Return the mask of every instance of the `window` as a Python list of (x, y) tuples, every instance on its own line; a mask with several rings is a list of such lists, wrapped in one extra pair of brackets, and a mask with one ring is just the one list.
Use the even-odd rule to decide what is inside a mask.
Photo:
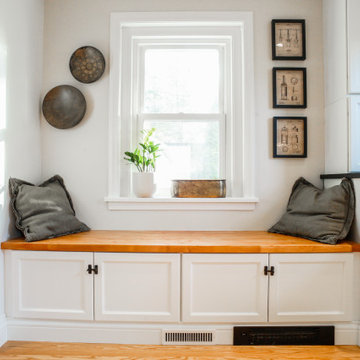
[(110, 138), (109, 195), (107, 200), (111, 209), (119, 208), (119, 202), (128, 201), (131, 196), (131, 169), (122, 159), (123, 152), (134, 148), (138, 142), (138, 136), (141, 129), (156, 128), (155, 137), (162, 145), (162, 154), (157, 163), (157, 198), (145, 201), (159, 203), (162, 199), (169, 204), (170, 179), (204, 179), (225, 178), (227, 182), (227, 199), (212, 201), (248, 204), (246, 208), (252, 208), (257, 200), (254, 196), (253, 153), (254, 147), (253, 110), (252, 17), (249, 13), (179, 13), (112, 13), (111, 26), (110, 111)]
[(171, 179), (217, 179), (225, 177), (225, 155), (223, 150), (225, 146), (225, 126), (223, 86), (223, 49), (210, 44), (196, 44), (185, 39), (167, 39), (168, 45), (160, 45), (158, 39), (154, 44), (142, 48), (138, 64), (143, 64), (139, 72), (141, 76), (134, 81), (139, 81), (141, 94), (133, 94), (133, 98), (139, 95), (139, 103), (135, 108), (135, 115), (138, 120), (136, 134), (143, 128), (156, 128), (155, 141), (161, 143), (162, 154), (158, 161), (156, 174), (157, 191), (156, 195), (169, 196), (170, 192)]

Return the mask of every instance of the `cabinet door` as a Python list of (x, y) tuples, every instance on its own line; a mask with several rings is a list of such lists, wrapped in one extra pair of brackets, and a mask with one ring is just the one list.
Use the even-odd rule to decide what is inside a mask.
[(267, 320), (267, 302), (268, 276), (264, 276), (264, 267), (268, 262), (268, 254), (183, 254), (182, 281), (182, 321), (187, 322), (263, 322)]
[(348, 48), (348, 90), (350, 94), (360, 93), (360, 24), (359, 20), (360, 8), (360, 0), (347, 0), (347, 14)]
[(352, 319), (353, 279), (353, 254), (271, 254), (269, 259), (270, 265), (275, 267), (275, 276), (270, 276), (269, 309), (269, 322), (319, 321), (348, 321)]
[(99, 273), (95, 277), (95, 319), (110, 321), (150, 321), (173, 322), (179, 320), (180, 304), (180, 254), (153, 254), (121, 253), (95, 253), (95, 263), (99, 268)]
[(93, 320), (93, 276), (87, 273), (87, 265), (93, 263), (93, 254), (76, 252), (18, 251), (6, 251), (5, 258), (6, 262), (7, 294), (7, 312), (9, 317), (24, 318), (51, 319), (88, 320)]

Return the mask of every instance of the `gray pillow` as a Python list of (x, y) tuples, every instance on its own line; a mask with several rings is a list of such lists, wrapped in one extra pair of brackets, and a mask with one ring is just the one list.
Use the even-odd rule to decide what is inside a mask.
[(12, 178), (9, 179), (9, 188), (11, 200), (11, 206), (16, 218), (16, 227), (24, 234), (26, 241), (36, 241), (91, 230), (88, 226), (80, 222), (76, 217), (71, 198), (65, 187), (63, 180), (60, 176), (56, 175), (38, 186), (32, 184), (18, 179)]
[(342, 179), (341, 184), (323, 190), (319, 189), (307, 181), (303, 178), (299, 178), (294, 185), (287, 206), (286, 212), (276, 224), (268, 230), (271, 232), (301, 237), (329, 244), (336, 244), (338, 240), (344, 239), (347, 235), (349, 231), (354, 217), (355, 209), (355, 195), (352, 180), (347, 178)]

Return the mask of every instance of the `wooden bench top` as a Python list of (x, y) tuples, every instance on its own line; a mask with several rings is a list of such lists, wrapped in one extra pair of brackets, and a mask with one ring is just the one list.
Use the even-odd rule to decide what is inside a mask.
[(23, 238), (11, 240), (1, 243), (1, 249), (6, 250), (62, 251), (101, 252), (126, 252), (161, 253), (340, 253), (360, 251), (360, 244), (348, 241), (342, 242), (336, 245), (329, 245), (291, 236), (269, 233), (265, 231), (126, 231), (92, 230), (92, 231), (45, 240), (33, 242), (26, 242)]

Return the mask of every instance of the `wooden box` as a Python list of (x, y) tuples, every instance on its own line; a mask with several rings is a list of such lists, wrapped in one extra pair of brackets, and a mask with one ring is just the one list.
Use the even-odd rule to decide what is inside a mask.
[(172, 180), (172, 187), (171, 189), (172, 197), (181, 198), (221, 198), (226, 197), (226, 180)]

